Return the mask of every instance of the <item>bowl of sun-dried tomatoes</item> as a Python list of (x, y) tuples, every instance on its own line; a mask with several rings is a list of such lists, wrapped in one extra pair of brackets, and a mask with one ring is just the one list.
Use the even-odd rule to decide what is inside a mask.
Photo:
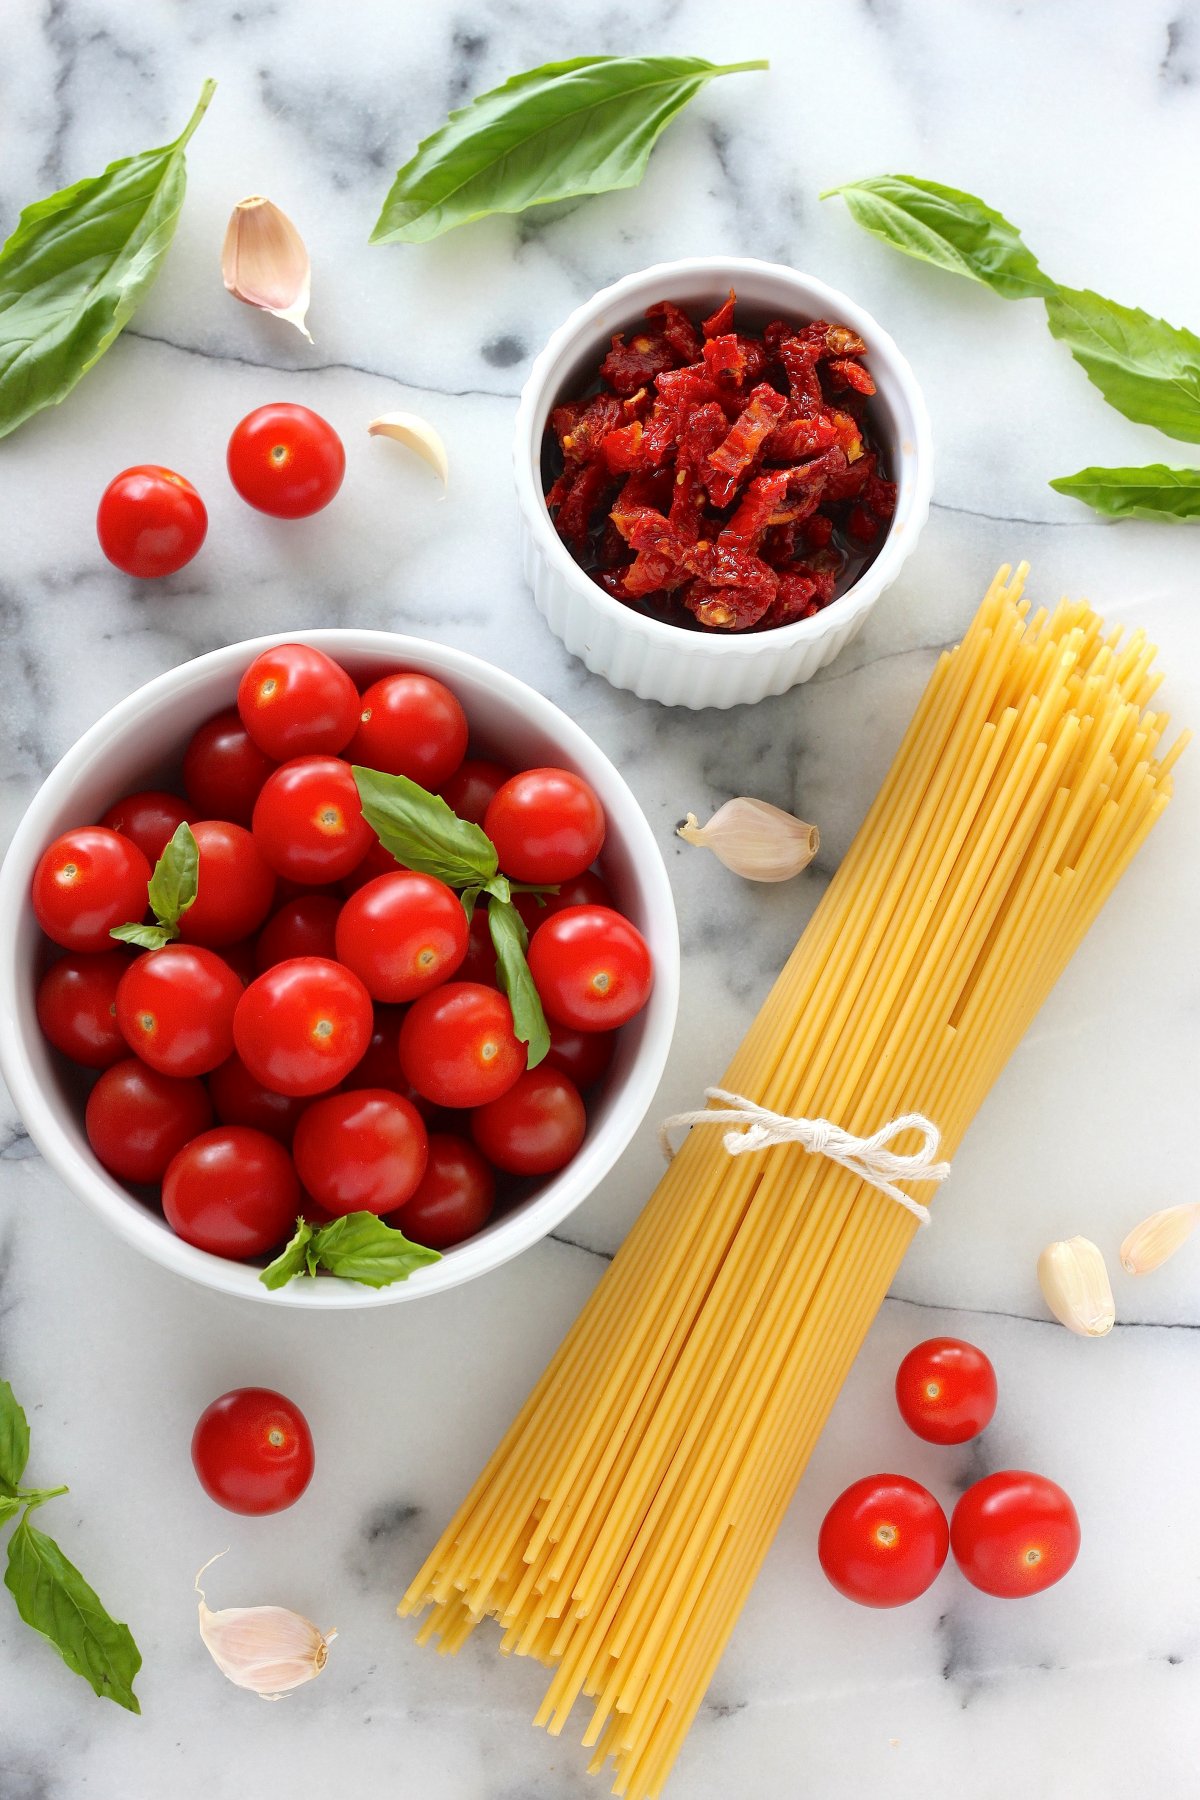
[(812, 676), (848, 643), (912, 550), (928, 514), (932, 477), (931, 433), (925, 403), (908, 363), (889, 335), (849, 297), (800, 272), (750, 258), (665, 263), (622, 279), (573, 312), (536, 359), (521, 399), (514, 450), (525, 568), (537, 605), (566, 648), (615, 685), (669, 705), (728, 707), (782, 692)]

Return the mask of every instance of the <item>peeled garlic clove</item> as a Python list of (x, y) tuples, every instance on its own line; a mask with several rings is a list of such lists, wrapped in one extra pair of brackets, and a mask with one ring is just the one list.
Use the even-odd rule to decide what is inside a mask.
[(240, 201), (231, 215), (223, 246), (222, 270), (225, 287), (238, 299), (291, 323), (312, 343), (305, 319), (310, 301), (311, 269), (306, 247), (292, 221), (266, 197), (254, 195)]
[(210, 1610), (198, 1581), (215, 1557), (197, 1573), (195, 1587), (199, 1597), (199, 1630), (203, 1641), (221, 1672), (232, 1682), (272, 1701), (317, 1676), (326, 1664), (329, 1644), (337, 1634), (335, 1629), (325, 1634), (303, 1616), (276, 1605)]
[(691, 812), (676, 833), (687, 842), (711, 850), (728, 869), (747, 879), (768, 882), (786, 881), (804, 869), (818, 852), (820, 839), (817, 828), (769, 803), (751, 797), (737, 797), (723, 804), (704, 827)]
[(448, 458), (442, 438), (434, 427), (417, 415), (403, 412), (395, 412), (382, 415), (371, 422), (367, 429), (371, 436), (387, 436), (415, 451), (440, 477), (444, 486), (448, 483)]
[(1049, 1244), (1038, 1260), (1038, 1279), (1047, 1304), (1057, 1319), (1069, 1329), (1084, 1337), (1099, 1337), (1107, 1334), (1115, 1323), (1115, 1305), (1103, 1255), (1094, 1243), (1081, 1236)]
[(1158, 1267), (1176, 1252), (1200, 1222), (1200, 1207), (1195, 1204), (1182, 1204), (1156, 1212), (1138, 1224), (1125, 1238), (1120, 1249), (1120, 1260), (1125, 1270), (1132, 1275), (1144, 1274)]

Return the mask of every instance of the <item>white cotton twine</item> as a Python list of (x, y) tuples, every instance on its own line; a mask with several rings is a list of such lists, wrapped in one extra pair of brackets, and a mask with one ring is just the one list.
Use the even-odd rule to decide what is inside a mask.
[[(746, 1097), (713, 1086), (705, 1089), (706, 1100), (719, 1102), (721, 1107), (679, 1113), (664, 1120), (658, 1134), (663, 1153), (669, 1161), (676, 1154), (669, 1135), (676, 1129), (713, 1124), (744, 1127), (724, 1131), (724, 1149), (732, 1156), (787, 1143), (799, 1143), (808, 1153), (825, 1155), (901, 1205), (925, 1227), (931, 1221), (930, 1211), (894, 1184), (897, 1179), (942, 1182), (950, 1175), (950, 1163), (936, 1161), (941, 1136), (936, 1126), (921, 1113), (909, 1113), (890, 1121), (869, 1137), (858, 1137), (826, 1119), (786, 1116), (761, 1106)], [(899, 1135), (909, 1129), (920, 1131), (924, 1141), (919, 1151), (898, 1154), (886, 1147)]]

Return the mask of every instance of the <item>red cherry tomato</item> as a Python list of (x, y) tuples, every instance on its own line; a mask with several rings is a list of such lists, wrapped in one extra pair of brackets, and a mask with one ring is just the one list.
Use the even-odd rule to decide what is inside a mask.
[(260, 971), (257, 966), (255, 940), (245, 939), (238, 943), (222, 947), (216, 954), (232, 969), (243, 989), (248, 986)]
[(271, 909), (276, 880), (251, 833), (241, 826), (221, 819), (195, 822), (192, 827), (198, 850), (198, 892), (193, 904), (178, 921), (181, 939), (210, 948), (225, 949), (256, 933)]
[(193, 735), (184, 754), (182, 769), (184, 787), (198, 817), (219, 818), (249, 827), (257, 794), (276, 763), (252, 739), (235, 708), (229, 708), (202, 724)]
[(335, 1094), (314, 1102), (299, 1120), (293, 1145), (296, 1168), (307, 1192), (334, 1217), (364, 1210), (381, 1215), (408, 1201), (419, 1185), (427, 1163), (428, 1141), (425, 1125), (415, 1106), (398, 1094), (384, 1089), (363, 1089)]
[(524, 1176), (544, 1175), (558, 1170), (571, 1160), (582, 1143), (586, 1128), (586, 1111), (577, 1089), (568, 1077), (543, 1065), (525, 1071), (504, 1095), (471, 1113), (470, 1128), (475, 1144), (493, 1165), (509, 1173)]
[(202, 1081), (195, 1078), (174, 1078), (161, 1074), (132, 1056), (104, 1071), (89, 1094), (85, 1114), (85, 1128), (92, 1149), (103, 1167), (119, 1178), (142, 1186), (159, 1182), (176, 1151), (212, 1124), (212, 1107)]
[(255, 805), (252, 830), (264, 856), (276, 873), (290, 879), (317, 885), (336, 881), (350, 874), (368, 851), (374, 833), (363, 818), (358, 791), (349, 764), (333, 756), (310, 756), (286, 763), (267, 779)]
[(374, 1029), (366, 1052), (347, 1079), (347, 1085), (354, 1088), (383, 1088), (399, 1094), (413, 1104), (427, 1124), (440, 1111), (409, 1083), (400, 1065), (398, 1051), (399, 1031), (406, 1009), (399, 1006), (377, 1005), (374, 1009)]
[(577, 1089), (585, 1090), (596, 1084), (607, 1071), (612, 1061), (616, 1040), (615, 1033), (587, 1032), (550, 1022), (550, 1047), (543, 1066), (557, 1070), (569, 1077)]
[(346, 897), (381, 875), (395, 873), (399, 865), (396, 858), (375, 838), (360, 864), (338, 885)]
[(287, 900), (269, 920), (258, 936), (255, 952), (256, 967), (260, 973), (280, 962), (301, 956), (316, 956), (331, 960), (337, 960), (335, 929), (342, 903), (333, 895), (309, 893)]
[(170, 575), (191, 561), (205, 540), (208, 516), (202, 500), (192, 484), (175, 472), (157, 465), (140, 465), (124, 470), (111, 481), (100, 499), (96, 524), (100, 547), (110, 562), (127, 574), (143, 579)]
[(653, 985), (652, 961), (645, 941), (632, 923), (608, 907), (586, 906), (563, 909), (537, 928), (528, 950), (528, 965), (548, 1018), (580, 1030), (611, 1030), (623, 1024), (645, 1006)]
[(131, 963), (128, 954), (115, 949), (97, 954), (67, 954), (44, 974), (38, 986), (36, 1005), (39, 1026), (49, 1042), (72, 1061), (88, 1068), (106, 1069), (129, 1054), (116, 1017), (116, 995), (119, 982)]
[(231, 1056), (207, 1076), (207, 1085), (216, 1119), (223, 1125), (245, 1126), (267, 1134), (286, 1144), (290, 1144), (300, 1115), (311, 1102), (307, 1097), (280, 1094), (265, 1086), (252, 1075), (235, 1051)]
[(511, 1087), (527, 1064), (527, 1046), (515, 1037), (509, 1001), (499, 991), (475, 983), (460, 982), (444, 984), (412, 1003), (399, 1033), (399, 1059), (406, 1078), (420, 1093), (437, 1105), (460, 1108), (486, 1105)]
[(515, 775), (498, 791), (487, 810), (484, 828), (496, 848), (501, 869), (513, 879), (528, 882), (560, 883), (580, 876), (597, 857), (605, 838), (605, 818), (599, 799), (588, 783), (570, 771), (553, 768), (536, 768)]
[(318, 648), (306, 644), (282, 643), (259, 654), (240, 679), (237, 696), (237, 711), (252, 741), (274, 762), (285, 762), (305, 755), (334, 755), (344, 749), (356, 731), (360, 704), (356, 686), (344, 669)]
[(531, 935), (548, 918), (559, 912), (575, 906), (602, 906), (616, 911), (611, 893), (604, 881), (590, 868), (577, 877), (558, 885), (558, 892), (542, 894), (517, 893), (513, 895), (513, 903)]
[(266, 1388), (235, 1389), (213, 1401), (200, 1416), (192, 1436), (191, 1453), (196, 1475), (208, 1496), (229, 1511), (253, 1516), (278, 1512), (293, 1504), (307, 1488), (314, 1469), (313, 1441), (306, 1420), (298, 1407), (283, 1395)]
[(466, 716), (456, 696), (438, 680), (422, 674), (403, 672), (376, 680), (362, 695), (358, 728), (346, 754), (350, 762), (386, 773), (403, 774), (428, 789), (441, 788), (458, 769), (467, 749), (468, 731)]
[(274, 403), (260, 407), (243, 418), (231, 434), (227, 451), (227, 469), (234, 488), (248, 504), (272, 516), (291, 519), (310, 516), (328, 504), (340, 489), (345, 471), (345, 451), (339, 436), (326, 420), (302, 404)]
[(914, 1433), (928, 1442), (945, 1445), (963, 1443), (981, 1433), (993, 1418), (997, 1401), (997, 1384), (994, 1369), (986, 1355), (970, 1343), (952, 1338), (932, 1338), (917, 1345), (903, 1358), (896, 1375), (896, 1399), (902, 1418)]
[(468, 759), (460, 764), (459, 768), (440, 789), (442, 797), (460, 819), (482, 826), (487, 809), (494, 795), (513, 773), (511, 768), (501, 763), (485, 759)]
[(495, 1178), (486, 1160), (471, 1143), (451, 1133), (430, 1134), (427, 1168), (419, 1186), (404, 1206), (386, 1220), (416, 1243), (442, 1252), (479, 1232), (494, 1210)]
[(967, 1580), (978, 1589), (997, 1597), (1016, 1598), (1043, 1591), (1066, 1575), (1076, 1560), (1080, 1545), (1080, 1527), (1076, 1510), (1064, 1490), (1048, 1478), (1024, 1471), (1006, 1470), (987, 1476), (969, 1487), (956, 1504), (951, 1521), (951, 1542), (956, 1562)]
[(117, 990), (117, 1021), (130, 1049), (151, 1067), (164, 1074), (180, 1077), (202, 1075), (216, 1068), (233, 1050), (233, 1015), (244, 990), (235, 972), (215, 952), (196, 946), (173, 943), (138, 957), (127, 969)]
[(487, 902), (482, 902), (474, 908), (469, 928), (467, 954), (458, 972), (458, 979), (499, 989), (497, 959), (488, 921)]
[(265, 1086), (285, 1095), (310, 1095), (329, 1091), (345, 1078), (365, 1054), (373, 1030), (371, 999), (357, 976), (334, 961), (304, 956), (274, 966), (258, 977), (242, 995), (234, 1015), (234, 1041), (238, 1053), (250, 1073)]
[(462, 901), (448, 886), (427, 875), (398, 870), (366, 884), (347, 899), (336, 923), (336, 949), (339, 960), (357, 973), (375, 1000), (390, 1003), (410, 1002), (456, 973), (467, 953), (469, 925)]
[(819, 1532), (818, 1555), (827, 1578), (845, 1597), (867, 1606), (886, 1608), (910, 1603), (926, 1591), (943, 1567), (949, 1547), (949, 1531), (943, 1510), (927, 1489), (905, 1476), (882, 1474), (859, 1480), (844, 1491), (828, 1510)]
[(126, 837), (140, 849), (151, 865), (156, 863), (179, 825), (189, 817), (185, 803), (176, 795), (162, 790), (146, 790), (127, 796), (108, 809), (100, 824)]
[(162, 1202), (164, 1215), (176, 1234), (192, 1245), (215, 1255), (237, 1259), (260, 1256), (289, 1236), (299, 1211), (300, 1187), (289, 1153), (273, 1136), (242, 1126), (219, 1126), (196, 1137), (175, 1154), (163, 1177)]
[(151, 869), (145, 856), (130, 839), (100, 825), (69, 831), (49, 846), (38, 863), (32, 883), (32, 902), (39, 926), (48, 937), (68, 950), (96, 953), (113, 949), (111, 929), (119, 924), (143, 921), (148, 905), (147, 890)]

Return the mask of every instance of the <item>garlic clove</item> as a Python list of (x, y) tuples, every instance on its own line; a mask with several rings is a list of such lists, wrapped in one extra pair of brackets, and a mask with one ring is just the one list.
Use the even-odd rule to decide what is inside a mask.
[(305, 321), (310, 300), (311, 270), (307, 248), (291, 220), (265, 196), (252, 195), (239, 202), (231, 215), (222, 250), (222, 273), (226, 289), (240, 300), (293, 324), (312, 343)]
[(1200, 1205), (1193, 1203), (1179, 1205), (1156, 1212), (1136, 1225), (1123, 1241), (1119, 1253), (1122, 1266), (1129, 1274), (1140, 1275), (1156, 1269), (1173, 1255), (1187, 1239), (1200, 1221)]
[(676, 833), (688, 843), (711, 850), (728, 869), (746, 879), (769, 882), (788, 880), (806, 868), (818, 852), (820, 840), (817, 828), (767, 802), (749, 797), (737, 797), (726, 802), (703, 827), (691, 812)]
[(448, 459), (443, 440), (435, 428), (419, 416), (411, 413), (395, 412), (379, 416), (367, 427), (371, 436), (387, 436), (411, 449), (439, 475), (444, 486), (448, 484)]
[(325, 1666), (329, 1644), (337, 1634), (336, 1629), (324, 1634), (303, 1616), (278, 1606), (238, 1607), (212, 1612), (199, 1585), (200, 1577), (217, 1557), (212, 1558), (198, 1573), (194, 1585), (199, 1598), (199, 1627), (201, 1638), (219, 1669), (231, 1682), (273, 1701), (317, 1676)]
[(1110, 1332), (1115, 1322), (1115, 1307), (1109, 1278), (1102, 1254), (1094, 1243), (1081, 1236), (1048, 1245), (1038, 1260), (1038, 1279), (1048, 1306), (1057, 1319), (1073, 1332), (1086, 1337), (1100, 1337)]

